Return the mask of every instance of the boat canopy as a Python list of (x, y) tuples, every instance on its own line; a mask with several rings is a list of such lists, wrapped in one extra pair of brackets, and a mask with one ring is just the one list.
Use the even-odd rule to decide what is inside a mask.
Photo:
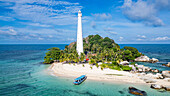
[(75, 80), (79, 80), (85, 77), (85, 75), (81, 75), (81, 76), (75, 79)]

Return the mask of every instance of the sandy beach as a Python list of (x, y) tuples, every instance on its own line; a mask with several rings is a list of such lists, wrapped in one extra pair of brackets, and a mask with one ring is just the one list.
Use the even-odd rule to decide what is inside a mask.
[(170, 86), (170, 82), (166, 81), (162, 79), (153, 79), (157, 82), (153, 83), (146, 83), (142, 80), (140, 79), (141, 77), (136, 74), (128, 72), (123, 71), (119, 71), (106, 68), (108, 69), (104, 69), (102, 71), (100, 67), (97, 68), (96, 66), (92, 66), (92, 69), (91, 69), (89, 64), (84, 64), (84, 68), (82, 64), (74, 64), (76, 65), (70, 64), (54, 63), (48, 68), (54, 72), (54, 75), (59, 76), (70, 77), (74, 77), (74, 78), (78, 77), (82, 75), (86, 75), (88, 78), (89, 79), (99, 81), (106, 81), (116, 83), (114, 82), (124, 83), (141, 84), (156, 84), (166, 86)]

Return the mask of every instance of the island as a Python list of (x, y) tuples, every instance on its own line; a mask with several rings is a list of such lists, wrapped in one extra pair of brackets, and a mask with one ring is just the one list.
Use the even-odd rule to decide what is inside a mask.
[(155, 59), (151, 59), (138, 51), (136, 48), (127, 46), (120, 48), (120, 46), (111, 39), (107, 37), (103, 38), (99, 35), (98, 34), (96, 35), (90, 35), (87, 37), (83, 39), (83, 48), (84, 52), (79, 55), (76, 50), (76, 42), (73, 42), (68, 45), (66, 45), (64, 50), (60, 50), (59, 48), (55, 47), (49, 49), (44, 58), (44, 63), (47, 64), (52, 64), (49, 69), (53, 71), (56, 76), (75, 77), (77, 77), (83, 75), (87, 75), (88, 79), (100, 81), (114, 82), (119, 83), (123, 83), (144, 84), (152, 84), (150, 88), (153, 88), (153, 84), (155, 84), (161, 88), (159, 89), (164, 89), (168, 90), (168, 89), (170, 85), (170, 75), (169, 77), (170, 72), (168, 71), (164, 71), (162, 72), (156, 69), (152, 69), (143, 65), (138, 65), (136, 61), (138, 60), (141, 62), (148, 62), (152, 61), (153, 64), (159, 60)]

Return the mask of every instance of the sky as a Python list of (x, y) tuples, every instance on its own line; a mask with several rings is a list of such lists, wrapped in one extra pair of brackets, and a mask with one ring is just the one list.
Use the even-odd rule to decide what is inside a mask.
[(89, 35), (93, 35), (98, 34), (104, 37), (108, 37), (114, 40), (119, 44), (170, 44), (170, 0), (0, 0), (0, 44), (68, 44), (72, 42), (76, 41), (77, 25), (77, 20), (78, 10), (82, 10), (82, 17), (83, 37), (87, 37)]

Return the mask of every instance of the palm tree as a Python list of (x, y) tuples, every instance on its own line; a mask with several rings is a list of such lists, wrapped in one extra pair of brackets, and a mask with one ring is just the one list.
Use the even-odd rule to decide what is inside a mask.
[(74, 57), (74, 54), (72, 53), (70, 54), (69, 55), (69, 61), (73, 61)]
[(90, 51), (88, 54), (88, 58), (90, 58), (91, 60), (92, 56), (91, 52)]
[(79, 60), (79, 56), (77, 52), (75, 52), (74, 57), (75, 62), (77, 63), (81, 60)]
[(105, 52), (106, 59), (106, 63), (108, 61), (109, 51), (109, 49), (106, 49), (106, 54)]
[(64, 62), (64, 56), (65, 56), (63, 51), (61, 51), (59, 60), (60, 62)]
[(68, 45), (66, 45), (64, 50), (67, 54), (68, 52)]
[(105, 60), (105, 52), (103, 50), (101, 54), (102, 62)]
[(96, 59), (97, 63), (98, 62), (102, 60), (101, 55), (99, 52), (97, 52)]
[(66, 53), (64, 55), (64, 61), (67, 61), (65, 62), (69, 61), (69, 55), (70, 54)]
[(80, 61), (84, 61), (85, 57), (85, 54), (83, 53), (81, 53), (80, 57)]
[(90, 59), (89, 64), (93, 64), (97, 62), (93, 59)]
[(107, 63), (108, 50), (109, 49), (105, 48), (103, 50), (103, 56)]
[(117, 52), (116, 54), (115, 52), (114, 61), (116, 61), (117, 56)]
[(114, 50), (111, 50), (111, 61), (113, 61), (113, 56), (114, 58), (115, 54)]

